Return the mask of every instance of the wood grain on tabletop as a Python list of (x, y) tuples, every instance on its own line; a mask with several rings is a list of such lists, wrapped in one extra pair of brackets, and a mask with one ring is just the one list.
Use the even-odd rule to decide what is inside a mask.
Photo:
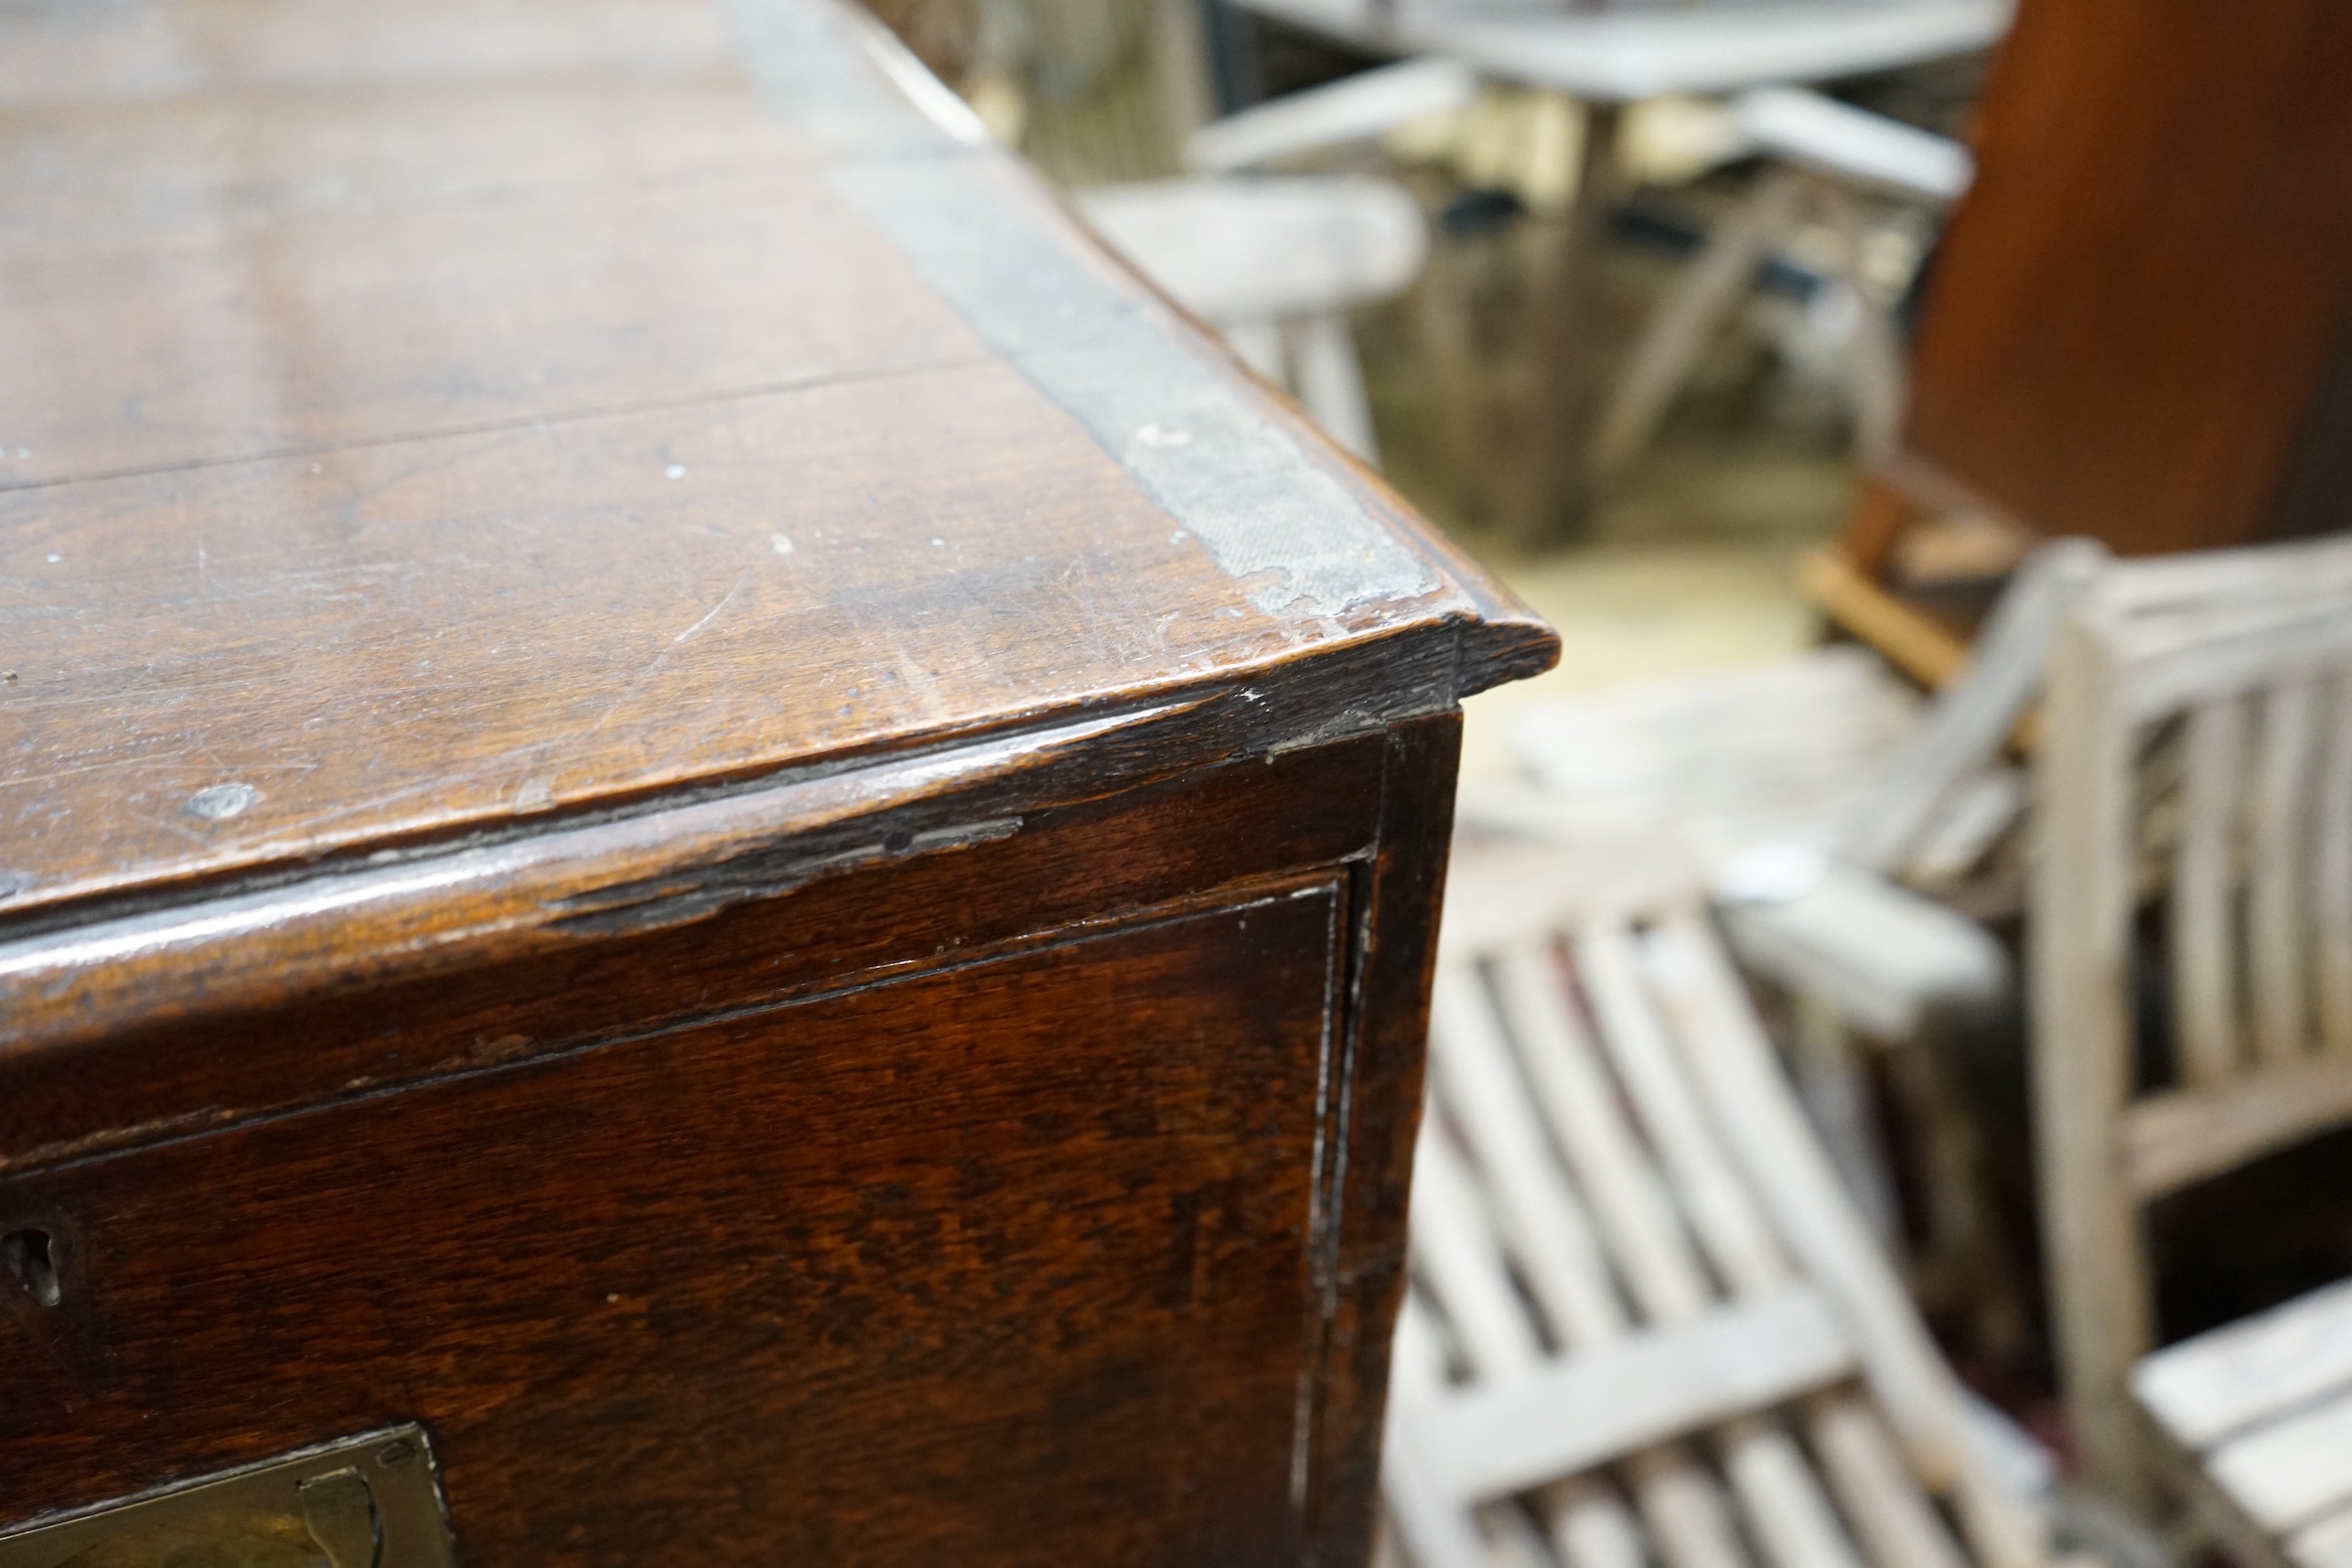
[(1975, 125), (1978, 178), (1958, 207), (1928, 279), (1905, 447), (1967, 491), (2046, 534), (2088, 534), (2130, 554), (2180, 551), (2345, 527), (2346, 433), (2352, 430), (2352, 342), (2345, 338), (2352, 290), (2352, 107), (2341, 87), (2352, 70), (2352, 14), (2327, 0), (2217, 10), (2185, 0), (2026, 0), (1996, 58)]
[[(693, 1), (499, 8), (496, 26), (450, 0), (394, 21), (273, 0), (162, 0), (91, 18), (70, 5), (16, 7), (0, 26), (0, 169), (27, 195), (0, 228), (0, 608), (11, 629), (0, 696), (0, 873), (14, 909), (267, 867), (368, 843), (431, 836), (944, 734), (1219, 674), (1247, 675), (1334, 642), (1483, 618), (1540, 664), (1545, 636), (1443, 547), (1407, 543), (1435, 566), (1432, 592), (1338, 614), (1262, 610), (1083, 425), (1007, 364), (827, 182), (830, 150), (753, 93), (715, 7)], [(1240, 385), (1240, 373), (1089, 244), (1000, 153), (957, 147), (976, 183)], [(1294, 422), (1284, 428), (1388, 532), (1416, 539), (1402, 510)], [(190, 814), (199, 791), (242, 784), (259, 796), (233, 820)]]

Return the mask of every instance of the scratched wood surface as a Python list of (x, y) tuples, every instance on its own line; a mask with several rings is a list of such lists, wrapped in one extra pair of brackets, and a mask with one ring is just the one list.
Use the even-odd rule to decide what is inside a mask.
[(1546, 663), (1555, 639), (1090, 242), (1010, 158), (914, 106), (936, 91), (821, 0), (156, 0), (97, 6), (38, 0), (0, 16), (0, 1539), (27, 1521), (403, 1420), (431, 1433), (462, 1559), (489, 1568), (692, 1568), (789, 1562), (1353, 1564), (1368, 1547), (1463, 694)]
[[(441, 0), (392, 13), (282, 0), (169, 0), (93, 8), (57, 0), (0, 15), (0, 619), (8, 628), (0, 689), (0, 907), (16, 914), (102, 894), (181, 887), (398, 841), (425, 841), (993, 726), (1219, 674), (1250, 678), (1336, 644), (1444, 628), (1488, 680), (1542, 659), (1541, 635), (1396, 505), (1096, 251), (1012, 161), (922, 119), (832, 13), (808, 4), (633, 0), (588, 7)], [(1279, 451), (1275, 489), (1314, 495), (1290, 528), (1201, 519), (1135, 464), (1184, 458), (1197, 406), (1131, 418), (1016, 360), (1041, 326), (1013, 279), (937, 280), (950, 245), (882, 233), (856, 195), (924, 162), (991, 228), (983, 242), (1044, 254), (1080, 346), (1144, 326)], [(1317, 594), (1305, 568), (1334, 553), (1373, 556), (1340, 592)]]

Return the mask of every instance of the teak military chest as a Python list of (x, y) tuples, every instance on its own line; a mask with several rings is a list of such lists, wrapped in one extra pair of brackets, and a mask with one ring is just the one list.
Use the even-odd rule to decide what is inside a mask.
[(0, 13), (0, 1564), (509, 1565), (1350, 1563), (1365, 1546), (1461, 695), (1547, 663), (1553, 639), (1112, 261), (857, 15), (804, 0), (34, 0)]

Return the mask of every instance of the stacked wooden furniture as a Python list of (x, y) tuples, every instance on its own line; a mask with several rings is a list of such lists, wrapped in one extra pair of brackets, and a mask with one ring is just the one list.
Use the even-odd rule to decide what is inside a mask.
[(1597, 426), (1595, 459), (1605, 471), (1624, 468), (1643, 452), (1713, 336), (1756, 285), (1759, 266), (1810, 224), (1836, 239), (1830, 283), (1855, 320), (1842, 367), (1859, 456), (1870, 463), (1892, 455), (1904, 410), (1906, 376), (1897, 324), (1867, 264), (1871, 228), (1857, 197), (1862, 191), (1939, 210), (1964, 190), (1972, 171), (1968, 153), (1957, 142), (1808, 90), (1767, 85), (1741, 93), (1724, 111), (1736, 137), (1732, 152), (1771, 160), (1652, 310)]
[(1981, 49), (2000, 37), (2010, 11), (2005, 0), (1872, 0), (1869, 4), (1828, 3), (1487, 5), (1452, 0), (1240, 0), (1249, 9), (1374, 55), (1434, 57), (1460, 63), (1487, 78), (1564, 95), (1583, 106), (1573, 199), (1562, 222), (1552, 274), (1529, 332), (1540, 347), (1530, 418), (1541, 434), (1530, 453), (1534, 469), (1527, 498), (1508, 512), (1530, 542), (1580, 535), (1590, 524), (1596, 477), (1592, 460), (1604, 413), (1602, 360), (1593, 349), (1608, 319), (1598, 254), (1610, 210), (1621, 193), (1614, 152), (1626, 106), (1671, 95), (1722, 95), (1762, 85), (1829, 81)]
[[(1814, 561), (1807, 581), (1830, 614), (1933, 682), (1956, 661), (1965, 641), (1967, 596), (1937, 593), (1938, 568), (1918, 547), (1938, 531), (1915, 525), (1960, 515), (1996, 522), (2015, 537), (2085, 535), (2125, 556), (2222, 547), (2343, 529), (2352, 416), (2352, 105), (2339, 87), (2352, 69), (2352, 18), (2330, 0), (2282, 0), (2224, 9), (2123, 0), (2024, 0), (1996, 56), (1972, 141), (1978, 175), (1959, 204), (1927, 283), (1900, 452), (1856, 510), (1842, 547)], [(1971, 548), (1979, 571), (2004, 564)]]
[(1117, 263), (853, 13), (806, 0), (170, 1), (95, 7), (58, 0), (0, 16), (0, 1564), (209, 1560), (322, 1564), (1348, 1563), (1367, 1541), (1461, 694), (1544, 665), (1554, 640)]
[(1417, 1159), (1412, 1237), (1413, 1284), (1400, 1326), (1383, 1488), (1396, 1538), (1419, 1568), (1478, 1568), (1495, 1548), (1572, 1568), (1673, 1568), (2029, 1565), (2047, 1560), (2039, 1525), (1968, 1437), (1960, 1391), (1832, 1175), (1713, 933), (1696, 887), (1667, 868), (1563, 879), (1520, 851), (1497, 851), (1491, 865), (1458, 865), (1433, 1013), (1431, 1112)]
[[(2148, 562), (2114, 569), (2061, 628), (2053, 668), (2042, 769), (2041, 843), (2031, 909), (2035, 1090), (2046, 1237), (2062, 1365), (2078, 1438), (2098, 1474), (2121, 1491), (2145, 1496), (2160, 1482), (2186, 1490), (2243, 1561), (2320, 1567), (2352, 1561), (2352, 1290), (2340, 1286), (2149, 1355), (2156, 1337), (2142, 1209), (2160, 1198), (2352, 1120), (2352, 544), (2333, 542)], [(2170, 1069), (2153, 1087), (2136, 1083), (2132, 938), (2147, 895), (2161, 897), (2170, 984)]]
[(1863, 1042), (1913, 1044), (1997, 1008), (2012, 993), (2012, 960), (1979, 920), (2014, 913), (2022, 904), (2025, 778), (2006, 754), (2042, 684), (2051, 631), (2067, 597), (2105, 564), (2106, 553), (2082, 540), (2047, 544), (2014, 576), (1967, 669), (1927, 703), (1865, 648), (1825, 647), (1770, 666), (1697, 673), (1531, 705), (1514, 735), (1533, 786), (1479, 784), (1461, 802), (1466, 822), (1578, 847), (1640, 838), (1670, 843), (1699, 869), (1744, 969), (1777, 988), (1790, 1003), (1799, 1088), (1827, 1147), (1883, 1244), (1900, 1244), (1899, 1176), (1874, 1101), (1882, 1089), (1898, 1095), (1916, 1138), (1907, 1158), (1926, 1221), (1908, 1239), (1915, 1283), (1939, 1309), (1974, 1315), (1990, 1342), (2012, 1341), (2024, 1328), (2005, 1258), (2016, 1251), (1985, 1197), (1981, 1130), (1966, 1112), (1948, 1054), (1920, 1048), (1871, 1057)]
[(1720, 866), (1759, 843), (1806, 844), (1856, 868), (1975, 907), (2015, 902), (2014, 867), (1992, 857), (2025, 805), (2024, 779), (2007, 751), (2042, 688), (2051, 633), (2067, 598), (2104, 565), (2106, 552), (2078, 540), (2047, 544), (2013, 575), (1971, 658), (1927, 702), (1870, 650), (1839, 644), (1773, 663), (1664, 678), (1530, 704), (1514, 724), (1513, 742), (1540, 793), (1513, 800), (1506, 790), (1480, 794), (1476, 809), (1573, 843), (1628, 832), (1670, 839), (1709, 866)]

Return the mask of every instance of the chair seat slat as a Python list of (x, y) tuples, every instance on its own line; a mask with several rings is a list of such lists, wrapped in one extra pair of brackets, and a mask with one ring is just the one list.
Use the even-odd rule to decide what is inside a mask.
[(2297, 1568), (2352, 1568), (2352, 1507), (2347, 1507), (2296, 1531), (2286, 1542), (2286, 1555)]
[(1544, 1479), (1589, 1468), (1641, 1447), (1711, 1426), (1730, 1417), (1785, 1402), (1848, 1376), (1857, 1368), (1853, 1348), (1816, 1292), (1792, 1285), (1758, 1300), (1726, 1307), (1690, 1322), (1642, 1331), (1598, 1351), (1548, 1360), (1517, 1377), (1455, 1389), (1414, 1418), (1437, 1437), (1430, 1443), (1444, 1487), (1466, 1501), (1483, 1500), (1526, 1489)]
[(2255, 1428), (2207, 1453), (2207, 1471), (2249, 1517), (2269, 1531), (2282, 1532), (2311, 1522), (2352, 1502), (2352, 1390), (2345, 1390), (2313, 1407)]
[(2203, 1452), (2239, 1432), (2352, 1383), (2352, 1280), (2322, 1288), (2266, 1313), (2232, 1323), (2154, 1353), (2139, 1363), (2132, 1375), (2133, 1392), (2176, 1442), (2194, 1452)]

